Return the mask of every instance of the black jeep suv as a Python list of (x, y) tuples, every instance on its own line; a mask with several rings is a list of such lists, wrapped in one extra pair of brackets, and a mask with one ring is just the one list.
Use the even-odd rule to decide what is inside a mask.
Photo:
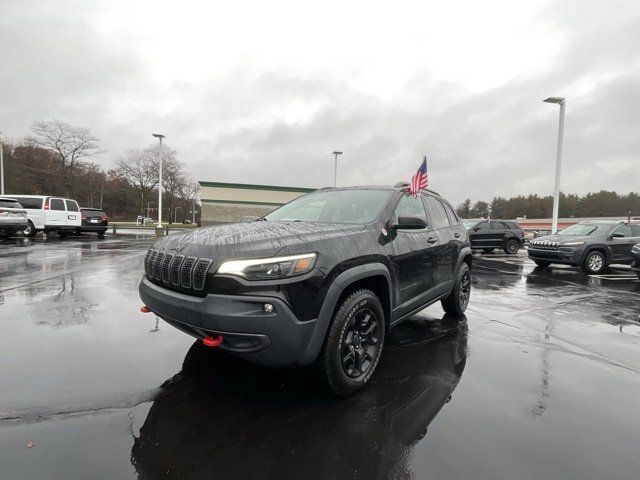
[(622, 222), (608, 221), (584, 221), (566, 228), (555, 235), (538, 237), (531, 241), (528, 251), (529, 256), (539, 267), (546, 267), (553, 263), (564, 264), (581, 267), (586, 274), (596, 274), (601, 273), (611, 264), (632, 264), (632, 247), (640, 241), (640, 223), (626, 224)]
[(202, 340), (206, 346), (215, 346), (251, 361), (272, 366), (301, 366), (316, 362), (328, 386), (338, 395), (347, 395), (362, 387), (371, 377), (379, 361), (387, 330), (439, 299), (445, 311), (457, 315), (464, 313), (469, 300), (471, 253), (466, 232), (449, 203), (433, 192), (427, 191), (416, 197), (409, 195), (405, 183), (394, 187), (362, 187), (321, 189), (298, 198), (257, 221), (205, 228), (190, 233), (171, 235), (156, 241), (145, 257), (145, 273), (139, 288), (145, 311), (151, 311), (175, 327)]
[(471, 247), (473, 249), (482, 249), (485, 253), (489, 253), (498, 247), (508, 254), (516, 254), (520, 248), (524, 246), (525, 236), (525, 232), (516, 222), (490, 219), (482, 221), (465, 220), (464, 224), (468, 231)]

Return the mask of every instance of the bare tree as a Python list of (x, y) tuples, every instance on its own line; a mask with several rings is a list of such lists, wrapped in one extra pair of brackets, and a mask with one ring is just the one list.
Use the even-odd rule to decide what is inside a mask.
[(63, 169), (65, 194), (69, 195), (74, 169), (80, 161), (96, 156), (102, 152), (99, 143), (99, 139), (87, 128), (74, 126), (60, 120), (54, 119), (49, 121), (34, 122), (31, 127), (32, 135), (27, 137), (27, 141), (43, 148), (50, 149), (57, 153)]
[(169, 209), (169, 223), (171, 224), (175, 216), (175, 212), (179, 205), (181, 194), (189, 180), (185, 172), (184, 165), (174, 156), (167, 157), (166, 155), (163, 155), (164, 160), (163, 167), (163, 190), (165, 194), (165, 199)]
[[(117, 167), (112, 173), (128, 182), (136, 191), (140, 200), (140, 212), (144, 212), (145, 202), (151, 193), (158, 184), (158, 162), (157, 147), (151, 146), (144, 149), (131, 149), (126, 151), (124, 156), (116, 162)], [(163, 157), (172, 156), (172, 152), (165, 149)]]
[(180, 192), (181, 205), (184, 210), (183, 213), (185, 218), (188, 218), (187, 214), (190, 210), (194, 210), (192, 216), (195, 220), (195, 208), (196, 204), (199, 204), (200, 194), (200, 187), (199, 183), (191, 179), (187, 179), (187, 180)]

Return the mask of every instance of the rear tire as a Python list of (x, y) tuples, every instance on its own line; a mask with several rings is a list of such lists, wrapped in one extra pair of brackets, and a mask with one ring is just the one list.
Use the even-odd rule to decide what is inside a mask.
[(28, 220), (28, 225), (22, 232), (23, 236), (28, 237), (30, 238), (35, 236), (37, 233), (37, 231), (34, 225), (31, 220)]
[(348, 396), (365, 386), (375, 371), (383, 349), (385, 334), (385, 324), (384, 313), (380, 300), (371, 290), (362, 289), (354, 292), (342, 301), (330, 324), (323, 348), (318, 359), (318, 365), (321, 376), (328, 388), (335, 394), (341, 396)]
[(492, 253), (494, 250), (494, 248), (484, 248), (483, 251), (485, 253)]
[(105, 231), (98, 231), (97, 234), (99, 238), (104, 238), (105, 235)]
[(547, 261), (534, 260), (534, 263), (540, 268), (547, 268), (552, 263)]
[(469, 267), (467, 263), (464, 261), (458, 271), (458, 273), (454, 287), (450, 295), (441, 301), (442, 307), (446, 313), (458, 316), (462, 316), (466, 310), (470, 298), (471, 288), (471, 275)]
[(514, 239), (509, 239), (506, 243), (504, 247), (504, 253), (512, 255), (517, 254), (520, 248), (520, 243), (518, 240)]
[(582, 270), (588, 275), (597, 274), (601, 273), (607, 268), (606, 259), (602, 252), (596, 250), (588, 253), (583, 262), (581, 266)]

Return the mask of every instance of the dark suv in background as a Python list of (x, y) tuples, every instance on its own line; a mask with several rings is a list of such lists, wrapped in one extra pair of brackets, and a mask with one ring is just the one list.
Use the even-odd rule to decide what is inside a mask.
[(96, 233), (99, 237), (103, 237), (108, 227), (108, 217), (105, 211), (99, 209), (87, 207), (81, 207), (81, 227), (76, 229), (76, 235), (87, 232)]
[(388, 330), (432, 303), (441, 301), (444, 311), (461, 316), (469, 301), (471, 281), (471, 253), (466, 232), (449, 203), (434, 192), (427, 191), (415, 197), (408, 194), (406, 184), (394, 187), (363, 187), (322, 189), (298, 198), (254, 222), (208, 227), (184, 234), (175, 234), (157, 240), (146, 255), (144, 276), (139, 288), (145, 311), (151, 311), (177, 328), (202, 340), (204, 345), (215, 346), (253, 362), (273, 366), (300, 366), (315, 363), (329, 388), (338, 395), (347, 395), (364, 386), (376, 369)]
[(520, 248), (524, 246), (525, 236), (525, 232), (516, 222), (512, 221), (498, 220), (491, 219), (480, 221), (468, 220), (464, 221), (465, 228), (467, 228), (472, 249), (482, 249), (485, 253), (489, 253), (497, 248), (501, 249), (508, 254), (516, 254)]
[(584, 221), (566, 228), (555, 235), (539, 237), (531, 241), (528, 250), (529, 257), (540, 267), (547, 267), (553, 263), (564, 264), (579, 267), (587, 274), (596, 274), (601, 273), (611, 264), (631, 264), (633, 260), (632, 249), (636, 243), (640, 242), (640, 223), (627, 224), (623, 222), (607, 221)]

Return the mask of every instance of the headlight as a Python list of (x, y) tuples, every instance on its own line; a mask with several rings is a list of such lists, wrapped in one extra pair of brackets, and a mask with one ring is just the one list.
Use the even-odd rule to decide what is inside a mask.
[(312, 270), (315, 264), (317, 256), (315, 253), (258, 259), (229, 261), (222, 264), (216, 273), (235, 275), (244, 277), (250, 280), (265, 280), (286, 278), (304, 274)]
[(585, 243), (585, 241), (577, 241), (573, 242), (567, 242), (561, 245), (564, 246), (574, 246), (581, 245)]

